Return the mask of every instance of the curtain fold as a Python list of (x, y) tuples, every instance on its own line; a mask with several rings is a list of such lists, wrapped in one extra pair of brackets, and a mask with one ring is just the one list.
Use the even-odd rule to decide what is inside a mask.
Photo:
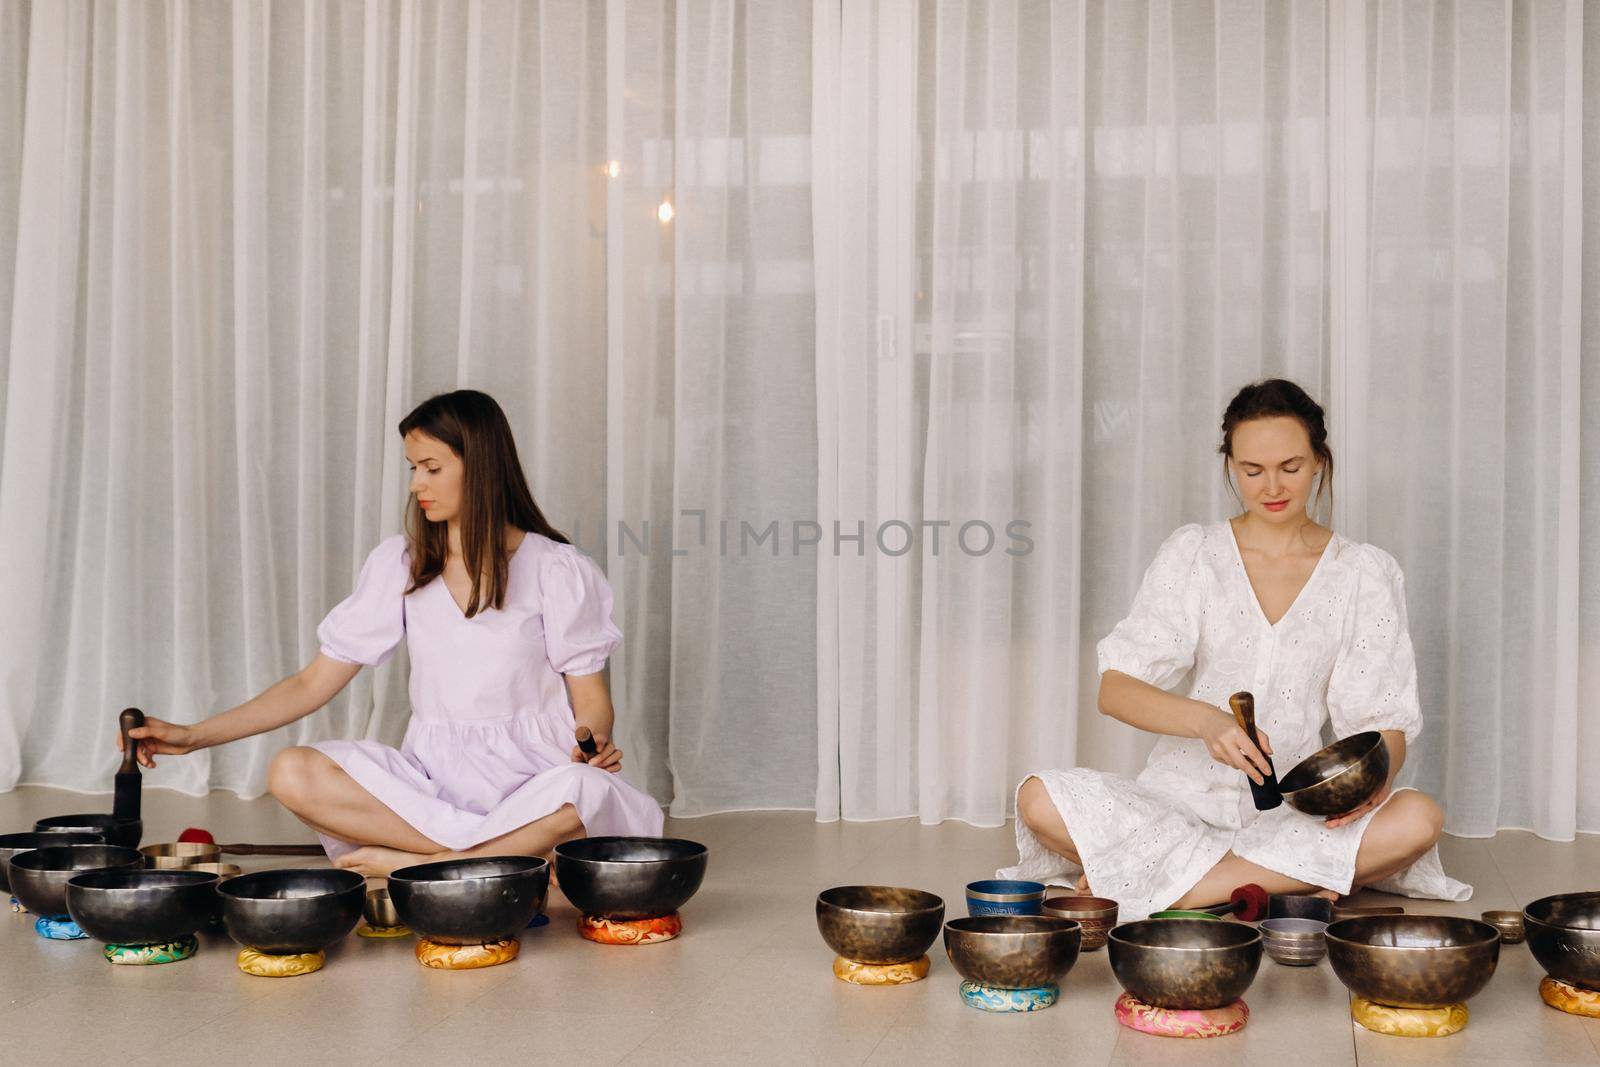
[[(1232, 504), (1215, 450), (1222, 407), (1239, 385), (1267, 374), (1294, 377), (1328, 405), (1341, 464), (1334, 526), (1392, 552), (1405, 568), (1428, 727), (1405, 774), (1443, 800), (1453, 833), (1600, 831), (1600, 800), (1581, 788), (1600, 741), (1589, 697), (1600, 678), (1595, 444), (1600, 230), (1600, 25), (1578, 0), (1411, 4), (1393, 0), (871, 0), (465, 0), (105, 3), (0, 0), (0, 670), (0, 789), (25, 781), (103, 792), (114, 764), (113, 719), (123, 705), (188, 722), (243, 701), (311, 658), (315, 628), (380, 538), (399, 529), (406, 471), (394, 423), (422, 397), (461, 385), (487, 389), (507, 408), (535, 493), (552, 520), (607, 569), (626, 641), (610, 665), (628, 776), (683, 816), (740, 808), (815, 808), (819, 818), (1004, 821), (1016, 782), (1041, 765), (1138, 770), (1150, 741), (1095, 713), (1094, 643), (1122, 616), (1157, 544), (1179, 523), (1222, 519)], [(399, 740), (408, 713), (403, 655), (284, 731), (160, 764), (152, 785), (259, 793), (278, 747), (334, 735)]]

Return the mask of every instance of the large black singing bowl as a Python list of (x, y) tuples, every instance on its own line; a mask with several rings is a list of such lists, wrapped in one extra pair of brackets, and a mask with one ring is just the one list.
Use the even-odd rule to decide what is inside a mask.
[(85, 813), (46, 817), (36, 821), (34, 831), (41, 833), (102, 833), (105, 843), (136, 849), (142, 837), (142, 820), (119, 820), (107, 813)]
[(944, 943), (948, 959), (963, 977), (978, 984), (1001, 989), (1026, 989), (1054, 983), (1071, 968), (1079, 956), (1082, 938), (1082, 925), (1074, 920), (1051, 916), (992, 915), (957, 918), (944, 925)]
[(583, 914), (627, 921), (659, 917), (673, 913), (693, 896), (704, 879), (708, 855), (707, 846), (687, 840), (667, 838), (609, 836), (577, 839), (555, 846), (555, 871), (561, 891)]
[(1353, 810), (1376, 794), (1388, 779), (1389, 752), (1378, 731), (1365, 731), (1340, 740), (1322, 749), (1299, 763), (1280, 779), (1280, 790), (1285, 801), (1298, 810), (1313, 816), (1341, 815)]
[(276, 869), (245, 874), (223, 882), (216, 888), (223, 901), (223, 917), (228, 933), (237, 943), (265, 954), (280, 955), (307, 953), (320, 950), (348, 935), (360, 919), (365, 891), (365, 879), (353, 871), (333, 869)]
[(104, 835), (99, 833), (50, 833), (25, 832), (0, 835), (0, 891), (10, 892), (9, 861), (17, 853), (50, 846), (104, 843)]
[(534, 857), (495, 857), (434, 862), (398, 869), (390, 875), (387, 888), (400, 921), (428, 940), (447, 944), (474, 945), (510, 938), (522, 930), (544, 906), (549, 882), (549, 861)]
[(1600, 990), (1600, 892), (1580, 892), (1544, 897), (1530, 904), (1522, 911), (1526, 938), (1533, 955), (1551, 977), (1583, 988)]
[(211, 919), (215, 906), (218, 875), (184, 870), (101, 870), (75, 875), (68, 881), (65, 892), (67, 911), (82, 930), (96, 940), (119, 945), (152, 944), (173, 941), (195, 933)]
[(1338, 920), (1326, 929), (1328, 956), (1337, 977), (1354, 994), (1380, 1004), (1404, 1008), (1439, 1008), (1466, 1000), (1485, 987), (1497, 965), (1501, 942), (1498, 929), (1484, 922), (1465, 918), (1434, 915), (1379, 915)]
[(75, 875), (94, 870), (137, 870), (143, 867), (143, 858), (135, 849), (103, 844), (74, 844), (47, 847), (16, 853), (9, 865), (12, 891), (25, 908), (39, 916), (55, 918), (67, 916), (66, 890), (68, 881)]
[(1149, 919), (1118, 925), (1108, 937), (1109, 958), (1115, 976), (1127, 992), (1146, 1005), (1175, 1010), (1205, 1010), (1225, 1006), (1241, 998), (1257, 974), (1263, 951), (1262, 934), (1246, 924), (1201, 919)]
[(869, 885), (839, 886), (822, 891), (816, 901), (817, 924), (826, 943), (841, 958), (867, 964), (882, 965), (907, 963), (920, 959), (938, 936), (945, 914), (945, 902), (937, 895), (916, 889)]

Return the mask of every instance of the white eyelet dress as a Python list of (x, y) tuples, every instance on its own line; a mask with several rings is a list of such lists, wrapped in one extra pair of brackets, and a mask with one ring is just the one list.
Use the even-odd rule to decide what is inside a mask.
[[(1250, 584), (1230, 523), (1182, 526), (1165, 541), (1143, 578), (1130, 613), (1098, 646), (1098, 671), (1116, 670), (1167, 690), (1194, 671), (1188, 696), (1226, 710), (1229, 695), (1242, 689), (1254, 693), (1257, 722), (1270, 738), (1279, 777), (1323, 745), (1323, 725), (1330, 720), (1336, 738), (1370, 730), (1402, 730), (1410, 747), (1422, 729), (1415, 662), (1407, 625), (1402, 571), (1386, 551), (1333, 534), (1312, 575), (1284, 617), (1269, 625)], [(1336, 829), (1285, 804), (1268, 812), (1256, 811), (1243, 773), (1214, 761), (1199, 739), (1162, 735), (1136, 780), (1085, 768), (1036, 771), (1067, 825), (1094, 894), (1118, 900), (1121, 920), (1134, 920), (1171, 906), (1229, 852), (1295, 879), (1342, 893), (1350, 892), (1359, 845), (1374, 813)], [(1464, 901), (1472, 888), (1445, 875), (1435, 847), (1411, 867), (1373, 888), (1418, 897)], [(1066, 859), (1046, 849), (1021, 819), (1015, 820), (1020, 863), (997, 873), (1002, 877), (1057, 881), (1078, 876)]]
[[(379, 666), (404, 638), (410, 655), (409, 695), (412, 715), (400, 750), (369, 740), (328, 740), (311, 746), (335, 760), (361, 786), (429, 839), (452, 851), (488, 842), (572, 803), (589, 835), (661, 835), (664, 814), (653, 799), (612, 772), (572, 761), (575, 723), (562, 676), (600, 672), (622, 636), (611, 619), (613, 596), (602, 571), (578, 548), (529, 532), (510, 558), (505, 603), (467, 618), (439, 577), (408, 595), (409, 557), (405, 535), (387, 538), (369, 555), (352, 594), (329, 613), (317, 630), (323, 655), (349, 663)], [(322, 835), (330, 860), (351, 851), (356, 844)]]

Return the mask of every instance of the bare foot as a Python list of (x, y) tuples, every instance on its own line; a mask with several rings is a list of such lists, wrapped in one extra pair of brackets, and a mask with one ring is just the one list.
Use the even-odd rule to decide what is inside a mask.
[(433, 856), (413, 853), (381, 846), (362, 846), (345, 855), (335, 862), (335, 867), (351, 870), (368, 877), (386, 877), (397, 869), (431, 860)]
[(1076, 884), (1076, 891), (1079, 896), (1092, 896), (1093, 892), (1085, 872), (1078, 880)]

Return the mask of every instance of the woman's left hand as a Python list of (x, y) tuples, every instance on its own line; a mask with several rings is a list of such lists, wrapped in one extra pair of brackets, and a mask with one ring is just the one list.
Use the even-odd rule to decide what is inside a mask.
[(589, 764), (614, 773), (620, 772), (623, 751), (613, 745), (608, 737), (593, 734), (598, 750), (593, 757), (585, 757), (581, 748), (575, 745), (571, 751), (572, 762)]
[(1383, 787), (1367, 801), (1352, 811), (1339, 815), (1327, 817), (1326, 824), (1328, 828), (1335, 828), (1356, 821), (1383, 804), (1391, 794), (1391, 783), (1385, 783)]

